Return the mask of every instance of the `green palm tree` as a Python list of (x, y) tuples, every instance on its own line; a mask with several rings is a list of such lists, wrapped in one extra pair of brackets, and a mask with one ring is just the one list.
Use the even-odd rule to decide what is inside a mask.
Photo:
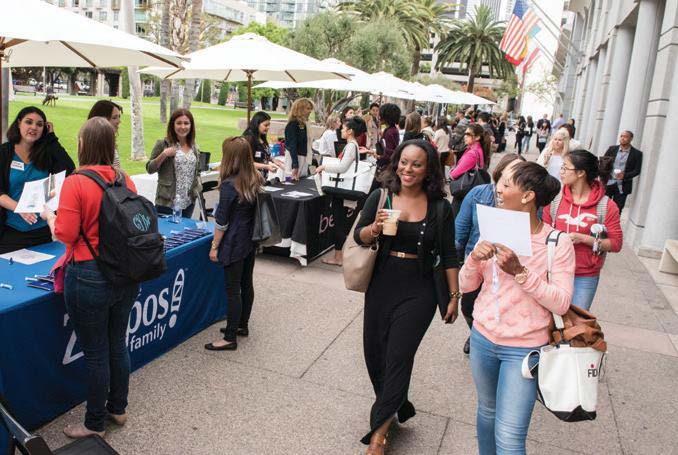
[(413, 63), (411, 69), (411, 75), (418, 75), (421, 56), (421, 50), (427, 48), (431, 32), (442, 33), (449, 22), (448, 16), (453, 12), (453, 8), (447, 4), (440, 4), (435, 0), (364, 0), (352, 1), (348, 0), (339, 5), (339, 10), (353, 15), (362, 22), (370, 22), (380, 19), (385, 19), (395, 22), (400, 26), (408, 44), (413, 50)]
[(461, 70), (468, 70), (468, 93), (473, 91), (475, 78), (481, 72), (483, 67), (487, 67), (491, 77), (504, 79), (514, 72), (514, 67), (505, 58), (504, 52), (500, 49), (499, 45), (505, 30), (503, 23), (494, 20), (491, 10), (485, 5), (481, 5), (475, 8), (475, 14), (467, 19), (454, 21), (448, 33), (444, 35), (436, 47), (439, 56), (436, 66), (437, 68), (457, 62), (461, 63)]

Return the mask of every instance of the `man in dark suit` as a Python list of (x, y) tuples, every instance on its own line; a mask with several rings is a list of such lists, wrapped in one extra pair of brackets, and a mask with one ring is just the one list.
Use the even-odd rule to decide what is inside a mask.
[(640, 174), (642, 166), (642, 152), (631, 145), (633, 138), (633, 133), (629, 131), (624, 131), (620, 134), (619, 141), (619, 145), (609, 147), (605, 154), (606, 157), (610, 157), (614, 160), (613, 175), (607, 182), (606, 193), (608, 197), (612, 198), (619, 208), (620, 214), (625, 204), (627, 196), (632, 193), (633, 179)]

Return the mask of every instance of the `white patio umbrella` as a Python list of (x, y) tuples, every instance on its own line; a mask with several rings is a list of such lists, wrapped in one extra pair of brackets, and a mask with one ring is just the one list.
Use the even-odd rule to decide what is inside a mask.
[(139, 72), (169, 79), (207, 79), (227, 81), (248, 81), (248, 108), (247, 112), (248, 122), (250, 117), (252, 80), (271, 80), (297, 82), (324, 79), (347, 79), (350, 74), (343, 65), (331, 62), (323, 62), (274, 43), (259, 35), (252, 33), (232, 37), (229, 41), (186, 55), (190, 60), (177, 70), (170, 70), (166, 68), (147, 68)]
[[(80, 15), (39, 0), (3, 1), (0, 10), (0, 71), (4, 60), (11, 66), (49, 66), (82, 67), (139, 66), (156, 65), (176, 67), (185, 59), (174, 52), (145, 40)], [(2, 87), (1, 71), (0, 73), (0, 87)], [(3, 112), (0, 106), (0, 119)]]
[(496, 104), (491, 101), (470, 93), (466, 92), (448, 89), (438, 84), (424, 85), (415, 82), (418, 90), (414, 97), (417, 101), (438, 103), (441, 104)]
[(379, 96), (383, 95), (397, 98), (412, 99), (412, 84), (385, 72), (381, 72), (370, 74), (354, 68), (359, 72), (347, 80), (317, 80), (297, 83), (282, 81), (271, 81), (257, 85), (255, 88), (271, 88), (275, 89), (294, 88), (308, 88), (371, 93)]

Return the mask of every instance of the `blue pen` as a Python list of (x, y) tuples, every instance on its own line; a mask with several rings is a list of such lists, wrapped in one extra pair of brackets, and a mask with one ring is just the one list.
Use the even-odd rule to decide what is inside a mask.
[(12, 257), (10, 257), (9, 262), (10, 265), (13, 265), (13, 261), (14, 262)]

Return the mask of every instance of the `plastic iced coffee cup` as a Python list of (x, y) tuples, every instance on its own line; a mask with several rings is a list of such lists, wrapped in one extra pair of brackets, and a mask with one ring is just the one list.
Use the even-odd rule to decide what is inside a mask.
[(384, 211), (388, 213), (389, 217), (383, 222), (382, 234), (389, 236), (395, 236), (397, 233), (397, 229), (398, 221), (401, 211), (402, 210), (384, 209)]

